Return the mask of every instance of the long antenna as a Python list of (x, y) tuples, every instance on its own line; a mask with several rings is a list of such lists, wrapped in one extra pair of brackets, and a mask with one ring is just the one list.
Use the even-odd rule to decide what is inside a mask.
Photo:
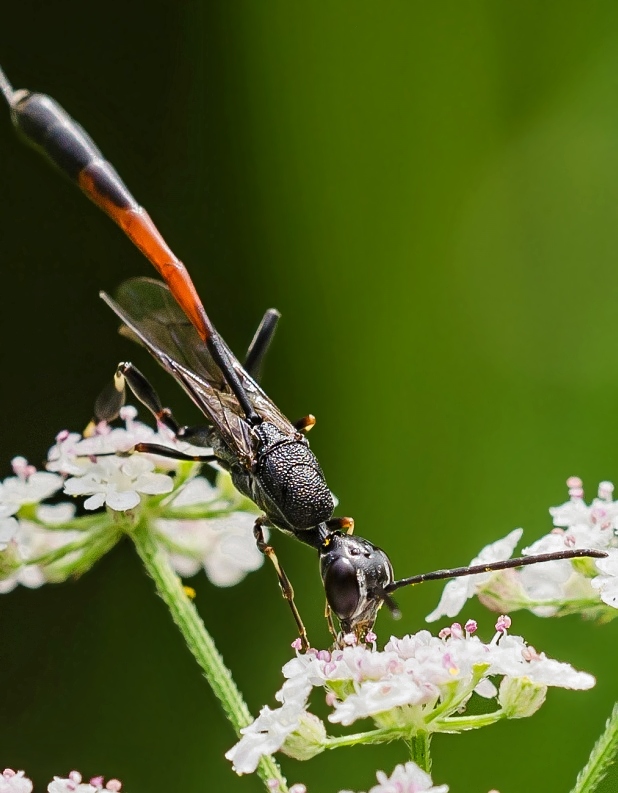
[(604, 558), (608, 556), (606, 552), (594, 549), (573, 549), (562, 551), (514, 558), (488, 564), (482, 564), (466, 567), (461, 567), (449, 569), (445, 569), (406, 578), (395, 581), (384, 588), (384, 594), (389, 594), (405, 586), (418, 584), (427, 581), (447, 579), (497, 571), (551, 561), (586, 557), (593, 558)]

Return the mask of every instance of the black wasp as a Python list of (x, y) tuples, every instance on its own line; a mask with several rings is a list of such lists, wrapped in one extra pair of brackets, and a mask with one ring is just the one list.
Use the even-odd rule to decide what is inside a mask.
[(296, 607), (292, 587), (271, 546), (265, 540), (263, 527), (274, 527), (294, 536), (317, 551), (328, 606), (327, 613), (332, 634), (337, 637), (330, 615), (331, 609), (340, 622), (341, 634), (353, 633), (361, 641), (372, 628), (382, 603), (397, 612), (390, 593), (411, 584), (565, 558), (606, 556), (597, 550), (573, 550), (507, 560), (488, 565), (437, 571), (395, 581), (390, 559), (379, 547), (353, 534), (353, 519), (332, 517), (334, 502), (320, 466), (304, 435), (316, 422), (312, 415), (291, 424), (257, 383), (260, 365), (272, 339), (279, 315), (274, 309), (266, 312), (241, 365), (212, 325), (184, 265), (168, 247), (145, 210), (134, 199), (110, 163), (103, 156), (87, 133), (48, 95), (13, 89), (0, 69), (0, 88), (10, 107), (13, 124), (33, 146), (42, 152), (118, 225), (153, 264), (166, 283), (140, 277), (123, 283), (114, 299), (103, 293), (102, 298), (121, 320), (126, 334), (143, 345), (185, 390), (209, 421), (204, 427), (182, 427), (162, 404), (150, 383), (131, 363), (119, 363), (113, 383), (101, 394), (95, 406), (95, 419), (113, 420), (123, 403), (126, 385), (151, 413), (179, 438), (213, 450), (197, 458), (149, 443), (138, 444), (133, 451), (161, 454), (180, 459), (217, 461), (228, 470), (237, 489), (254, 501), (264, 514), (256, 520), (254, 532), (258, 547), (273, 563), (284, 595), (291, 608), (305, 650), (309, 646), (304, 626)]

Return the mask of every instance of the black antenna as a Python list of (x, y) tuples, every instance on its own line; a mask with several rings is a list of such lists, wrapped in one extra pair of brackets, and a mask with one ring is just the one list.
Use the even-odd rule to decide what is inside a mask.
[(608, 556), (606, 552), (594, 549), (574, 549), (562, 551), (514, 558), (487, 564), (479, 564), (474, 566), (445, 569), (401, 579), (386, 586), (383, 591), (387, 595), (405, 586), (418, 584), (427, 581), (440, 580), (496, 571), (551, 561), (578, 558), (604, 558)]

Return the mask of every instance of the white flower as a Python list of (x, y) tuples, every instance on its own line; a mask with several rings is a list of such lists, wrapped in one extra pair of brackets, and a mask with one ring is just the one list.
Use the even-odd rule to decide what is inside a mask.
[(571, 477), (568, 481), (570, 500), (562, 505), (550, 508), (550, 513), (556, 526), (570, 529), (574, 534), (578, 534), (582, 544), (578, 547), (604, 548), (613, 536), (613, 529), (618, 528), (618, 501), (613, 501), (612, 497), (614, 488), (611, 482), (600, 482), (597, 496), (588, 507), (584, 501), (582, 480), (577, 477)]
[[(448, 785), (433, 786), (431, 777), (415, 763), (411, 761), (396, 766), (390, 778), (382, 770), (376, 773), (378, 784), (370, 789), (369, 793), (448, 793)], [(351, 793), (351, 791), (340, 791), (340, 793)]]
[(11, 769), (5, 769), (0, 776), (0, 793), (30, 793), (33, 789), (33, 782), (25, 776), (23, 771), (16, 772)]
[[(434, 622), (442, 616), (453, 617), (459, 613), (467, 600), (475, 594), (480, 586), (489, 580), (494, 573), (482, 573), (453, 579), (446, 584), (437, 607), (426, 618), (426, 622)], [(470, 562), (470, 566), (500, 561), (510, 558), (523, 533), (523, 529), (516, 529), (503, 538), (488, 545)]]
[(608, 549), (608, 558), (597, 560), (596, 565), (602, 574), (591, 580), (592, 587), (599, 592), (599, 596), (604, 603), (618, 609), (618, 549)]
[(407, 736), (419, 728), (429, 732), (455, 732), (473, 727), (473, 716), (468, 716), (463, 728), (457, 719), (474, 693), (489, 699), (496, 698), (498, 691), (490, 678), (500, 677), (505, 707), (495, 710), (494, 720), (529, 716), (542, 704), (547, 686), (586, 690), (596, 683), (592, 675), (574, 670), (571, 666), (548, 658), (527, 645), (522, 638), (508, 635), (510, 619), (502, 616), (496, 624), (496, 634), (488, 644), (473, 635), (476, 625), (471, 621), (463, 628), (457, 622), (436, 637), (425, 631), (399, 639), (392, 637), (382, 652), (359, 645), (331, 651), (311, 650), (294, 658), (283, 667), (285, 683), (275, 697), (283, 705), (275, 710), (264, 708), (255, 723), (243, 731), (243, 738), (228, 754), (237, 771), (244, 773), (254, 770), (261, 756), (291, 746), (296, 757), (317, 753), (328, 745), (328, 738), (322, 736), (318, 728), (302, 730), (299, 725), (309, 715), (306, 710), (311, 687), (320, 687), (325, 690), (327, 703), (332, 709), (328, 721), (348, 726), (360, 719), (372, 718), (384, 737), (384, 730), (393, 729), (393, 738)]
[(82, 440), (82, 436), (78, 433), (73, 433), (63, 430), (56, 437), (56, 444), (49, 449), (46, 467), (48, 471), (53, 472), (70, 475), (79, 475), (83, 468), (83, 461), (78, 458), (77, 444)]
[(47, 789), (48, 793), (98, 793), (101, 791), (108, 791), (111, 793), (120, 793), (122, 786), (118, 779), (110, 779), (105, 785), (103, 776), (93, 777), (88, 783), (82, 782), (82, 775), (77, 771), (72, 771), (67, 778), (55, 777), (53, 781), (48, 785)]
[[(170, 560), (175, 570), (183, 577), (193, 576), (203, 567), (209, 579), (217, 586), (225, 587), (234, 585), (244, 578), (247, 573), (257, 569), (263, 564), (264, 557), (257, 548), (253, 532), (256, 515), (246, 512), (233, 512), (225, 516), (191, 520), (176, 520), (162, 519), (157, 521), (156, 526), (161, 535), (172, 543), (174, 549), (170, 554)], [(200, 505), (212, 511), (223, 510), (230, 507), (221, 488), (212, 486), (204, 477), (194, 477), (179, 493), (170, 504), (170, 508)]]
[[(75, 476), (83, 475), (92, 463), (92, 459), (100, 455), (124, 454), (129, 451), (138, 443), (152, 443), (191, 454), (207, 454), (208, 450), (201, 447), (195, 447), (178, 440), (162, 425), (156, 430), (145, 424), (136, 420), (137, 410), (132, 406), (124, 406), (121, 411), (121, 417), (125, 422), (125, 427), (111, 427), (104, 422), (97, 426), (94, 434), (87, 437), (63, 431), (57, 435), (55, 445), (50, 448), (48, 455), (47, 470)], [(155, 463), (158, 469), (176, 470), (181, 463), (171, 458), (147, 454), (145, 458)]]
[(85, 467), (82, 474), (68, 479), (65, 483), (64, 492), (72, 496), (85, 495), (91, 496), (84, 503), (84, 507), (89, 510), (95, 509), (105, 504), (115, 511), (124, 511), (136, 507), (140, 502), (140, 494), (153, 495), (168, 493), (173, 489), (173, 480), (165, 474), (154, 473), (154, 463), (141, 456), (135, 455), (127, 458), (115, 457), (103, 457)]
[(252, 724), (241, 730), (242, 739), (224, 755), (233, 763), (233, 769), (239, 774), (254, 772), (262, 756), (271, 754), (280, 749), (288, 736), (296, 730), (300, 723), (304, 710), (293, 705), (283, 706), (273, 711), (267, 706), (261, 709), (260, 714)]
[[(20, 584), (29, 588), (37, 588), (51, 580), (58, 580), (54, 565), (44, 568), (39, 565), (29, 564), (31, 560), (41, 557), (79, 539), (82, 535), (80, 531), (54, 529), (50, 530), (39, 524), (26, 520), (15, 521), (16, 529), (4, 551), (0, 553), (0, 594), (9, 592)], [(37, 509), (37, 518), (49, 526), (57, 525), (70, 521), (74, 514), (74, 505), (65, 502), (55, 505), (40, 505)], [(70, 553), (61, 558), (65, 564), (76, 558), (76, 554)]]
[[(16, 513), (20, 507), (29, 504), (36, 504), (57, 492), (62, 486), (63, 482), (62, 477), (52, 473), (37, 471), (32, 471), (29, 466), (27, 472), (22, 476), (9, 477), (0, 483), (0, 519)], [(23, 458), (16, 458), (20, 463)]]
[(487, 674), (500, 674), (512, 678), (525, 678), (539, 685), (578, 690), (586, 690), (592, 688), (595, 684), (595, 678), (588, 673), (575, 670), (571, 665), (549, 658), (543, 653), (537, 653), (535, 649), (527, 645), (521, 636), (503, 635), (501, 639), (495, 643), (491, 653), (491, 671)]
[(14, 539), (19, 527), (18, 521), (14, 518), (10, 517), (8, 518), (0, 519), (0, 552), (4, 551), (7, 547), (10, 541)]

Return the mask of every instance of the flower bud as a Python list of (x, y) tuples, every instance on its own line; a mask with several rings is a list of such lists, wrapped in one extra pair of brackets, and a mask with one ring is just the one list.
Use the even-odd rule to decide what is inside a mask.
[(321, 719), (310, 713), (305, 712), (301, 715), (299, 725), (296, 730), (287, 737), (281, 749), (283, 753), (297, 760), (306, 760), (310, 759), (324, 750), (324, 743), (327, 736), (325, 727)]
[(23, 560), (19, 551), (17, 544), (14, 540), (10, 540), (0, 553), (0, 582), (8, 578), (23, 565)]
[(529, 602), (529, 598), (522, 585), (519, 575), (513, 570), (506, 570), (495, 573), (479, 587), (477, 593), (479, 601), (487, 608), (492, 611), (505, 614), (526, 607)]
[(531, 716), (538, 710), (545, 701), (547, 690), (547, 686), (532, 682), (528, 677), (514, 678), (504, 677), (500, 685), (498, 700), (507, 718), (522, 718)]

